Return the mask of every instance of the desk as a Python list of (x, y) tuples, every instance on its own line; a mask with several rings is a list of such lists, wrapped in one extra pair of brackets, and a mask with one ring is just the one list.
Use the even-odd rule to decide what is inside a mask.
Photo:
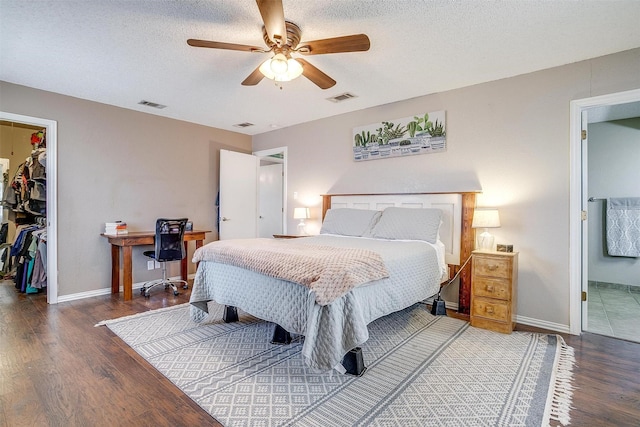
[[(112, 294), (119, 293), (120, 283), (120, 248), (122, 248), (123, 256), (123, 292), (125, 301), (132, 299), (132, 246), (145, 245), (155, 245), (155, 232), (149, 231), (143, 232), (131, 232), (121, 235), (110, 235), (100, 234), (105, 237), (111, 245), (111, 260), (112, 264), (111, 275), (112, 273), (111, 288)], [(189, 241), (196, 241), (196, 248), (202, 247), (206, 232), (207, 233), (211, 232), (208, 230), (195, 230), (191, 231), (185, 231), (184, 238), (185, 252)], [(181, 262), (181, 275), (183, 280), (187, 280), (188, 271), (187, 256)]]

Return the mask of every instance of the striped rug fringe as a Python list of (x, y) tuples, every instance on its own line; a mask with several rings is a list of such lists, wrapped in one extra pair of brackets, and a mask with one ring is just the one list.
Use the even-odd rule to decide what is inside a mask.
[(558, 349), (554, 366), (555, 373), (551, 379), (547, 405), (548, 416), (543, 419), (558, 421), (561, 425), (566, 426), (570, 424), (570, 418), (569, 413), (571, 408), (574, 386), (572, 386), (573, 372), (575, 361), (574, 349), (566, 344), (564, 340), (561, 336), (557, 335), (558, 343)]

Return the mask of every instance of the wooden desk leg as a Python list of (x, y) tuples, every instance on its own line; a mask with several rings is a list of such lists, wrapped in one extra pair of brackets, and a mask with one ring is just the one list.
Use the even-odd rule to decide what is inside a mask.
[[(196, 240), (196, 249), (197, 249), (203, 246), (203, 240)], [(200, 263), (196, 263), (196, 270), (197, 268), (199, 264)]]
[(111, 272), (112, 276), (111, 285), (111, 293), (115, 294), (119, 293), (119, 289), (120, 283), (119, 284), (120, 276), (119, 278), (120, 272), (120, 254), (119, 247), (115, 245), (111, 245), (111, 257), (112, 267)]
[(184, 247), (186, 256), (181, 260), (181, 276), (182, 280), (187, 281), (188, 273), (188, 259), (187, 261), (188, 255), (188, 242), (184, 240)]
[(132, 299), (132, 246), (124, 246), (123, 249), (123, 270), (124, 275), (123, 284), (124, 300), (127, 301)]

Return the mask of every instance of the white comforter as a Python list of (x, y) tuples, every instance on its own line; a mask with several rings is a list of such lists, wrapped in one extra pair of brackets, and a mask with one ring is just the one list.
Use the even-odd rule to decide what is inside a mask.
[(367, 323), (388, 314), (403, 309), (436, 293), (446, 274), (443, 245), (433, 245), (420, 241), (396, 241), (327, 235), (297, 239), (297, 244), (363, 248), (372, 250), (381, 254), (390, 277), (361, 285), (329, 304), (322, 306), (316, 303), (314, 293), (299, 284), (270, 277), (231, 265), (208, 261), (200, 262), (196, 275), (191, 296), (191, 318), (197, 322), (202, 321), (208, 314), (196, 306), (212, 300), (220, 304), (234, 306), (256, 317), (279, 324), (289, 332), (306, 336), (302, 352), (306, 365), (321, 369), (339, 368), (343, 356), (350, 350), (364, 343), (368, 338)]

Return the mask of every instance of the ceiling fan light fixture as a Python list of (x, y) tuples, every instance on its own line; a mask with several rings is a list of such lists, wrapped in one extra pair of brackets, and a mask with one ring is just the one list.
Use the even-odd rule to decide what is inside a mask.
[(264, 62), (259, 68), (260, 72), (267, 78), (280, 82), (289, 81), (293, 80), (301, 75), (303, 70), (301, 64), (293, 58), (286, 58), (284, 54), (279, 53)]
[(288, 69), (287, 59), (284, 54), (278, 52), (270, 61), (270, 67), (274, 74), (278, 75), (285, 74)]

